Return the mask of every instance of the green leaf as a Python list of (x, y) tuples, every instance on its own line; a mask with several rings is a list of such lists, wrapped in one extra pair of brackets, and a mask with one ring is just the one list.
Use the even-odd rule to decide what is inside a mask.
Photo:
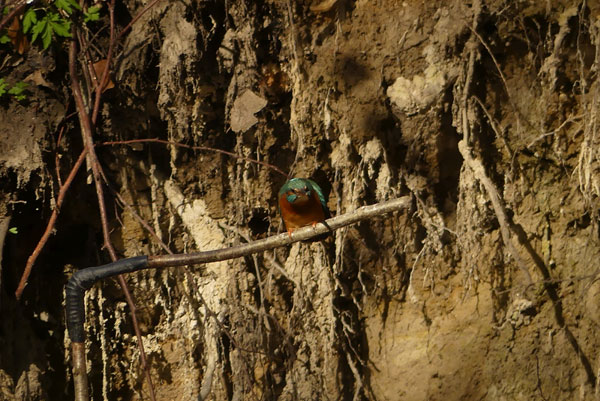
[(99, 14), (100, 8), (101, 7), (96, 6), (92, 6), (91, 8), (90, 6), (86, 12), (84, 12), (84, 22), (86, 23), (91, 21), (95, 21), (99, 20), (100, 16)]
[(48, 15), (44, 16), (42, 20), (41, 20), (33, 26), (32, 33), (36, 34), (40, 34), (41, 33), (46, 29), (46, 25), (48, 20)]
[(52, 22), (51, 20), (50, 25), (51, 25), (54, 32), (58, 35), (64, 37), (71, 37), (70, 30), (70, 21), (62, 20), (64, 21), (58, 22)]
[(29, 32), (30, 29), (33, 24), (35, 26), (38, 22), (36, 13), (34, 9), (30, 7), (25, 13), (23, 20), (23, 32), (25, 33)]
[(6, 89), (8, 85), (9, 84), (5, 83), (4, 78), (0, 78), (0, 97), (5, 94), (7, 93), (7, 91)]
[(0, 44), (3, 44), (8, 43), (12, 40), (8, 37), (9, 36), (5, 34), (0, 36)]
[(18, 234), (18, 230), (17, 227), (11, 227), (8, 231), (12, 234)]
[(26, 98), (26, 89), (29, 85), (27, 83), (20, 81), (22, 82), (17, 82), (13, 87), (8, 90), (8, 94), (13, 96), (16, 100), (21, 101), (25, 100)]
[(32, 37), (31, 42), (35, 42), (35, 41), (39, 35), (40, 34), (44, 32), (47, 28), (47, 22), (48, 16), (45, 16), (43, 19), (33, 26), (32, 33)]
[(9, 91), (10, 94), (16, 94), (24, 92), (29, 85), (26, 82), (20, 81), (21, 82), (17, 82)]
[(43, 32), (42, 37), (43, 48), (44, 50), (48, 48), (51, 42), (53, 34), (52, 26), (51, 24), (53, 23), (49, 23), (48, 25), (47, 23), (47, 29)]
[(20, 81), (22, 82), (17, 82), (13, 87), (8, 90), (8, 94), (12, 95), (13, 97), (19, 101), (22, 101), (26, 99), (26, 94), (25, 96), (26, 89), (29, 85), (27, 83)]
[(48, 21), (52, 22), (56, 22), (63, 21), (63, 19), (58, 13), (50, 11), (50, 12), (47, 13)]
[(71, 14), (74, 8), (78, 10), (82, 10), (78, 3), (74, 0), (56, 0), (54, 4), (59, 9), (61, 9), (65, 11), (69, 14)]

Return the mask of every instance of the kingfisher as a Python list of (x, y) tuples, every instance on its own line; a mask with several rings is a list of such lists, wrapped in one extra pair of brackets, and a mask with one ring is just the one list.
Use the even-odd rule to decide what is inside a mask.
[[(324, 222), (330, 215), (324, 195), (319, 185), (310, 179), (300, 178), (292, 178), (285, 183), (279, 191), (278, 196), (279, 209), (284, 223), (290, 237), (294, 229), (310, 225), (315, 226), (319, 222)], [(321, 240), (329, 234), (316, 237), (312, 240)]]

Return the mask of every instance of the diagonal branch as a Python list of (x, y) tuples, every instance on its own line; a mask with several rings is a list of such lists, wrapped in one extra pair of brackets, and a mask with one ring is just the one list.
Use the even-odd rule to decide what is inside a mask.
[(498, 220), (503, 241), (506, 246), (519, 267), (526, 277), (528, 282), (528, 286), (534, 284), (527, 265), (520, 255), (512, 239), (511, 221), (507, 213), (505, 205), (496, 187), (486, 173), (483, 163), (478, 159), (471, 156), (471, 152), (464, 139), (458, 143), (459, 150), (467, 165), (474, 172), (475, 176), (483, 185), (491, 201), (495, 213)]
[(14, 3), (6, 6), (15, 6), (15, 8), (7, 15), (0, 22), (0, 30), (9, 22), (14, 18), (12, 17), (18, 16), (19, 14), (22, 10), (27, 4), (25, 0), (19, 0)]
[(407, 208), (411, 203), (410, 197), (403, 197), (363, 207), (356, 210), (327, 220), (322, 224), (318, 224), (314, 227), (306, 227), (295, 230), (291, 235), (284, 233), (237, 246), (217, 250), (186, 254), (148, 256), (148, 268), (156, 268), (180, 266), (191, 264), (206, 263), (246, 256), (254, 253), (268, 250), (290, 244), (295, 242), (307, 240), (343, 227), (384, 214)]
[[(553, 280), (544, 262), (532, 246), (525, 231), (521, 225), (514, 222), (507, 212), (505, 202), (496, 186), (489, 177), (481, 160), (472, 155), (471, 138), (471, 126), (477, 122), (474, 113), (470, 113), (469, 100), (471, 96), (470, 86), (472, 81), (476, 51), (473, 47), (470, 52), (468, 71), (465, 81), (460, 107), (461, 109), (460, 120), (463, 135), (463, 139), (458, 143), (459, 152), (465, 160), (465, 164), (472, 170), (475, 176), (483, 185), (490, 199), (499, 223), (503, 241), (517, 263), (528, 279), (528, 289), (533, 283), (528, 267), (528, 262), (532, 263), (544, 277), (544, 287), (553, 305), (556, 322), (564, 332), (575, 354), (579, 359), (585, 372), (588, 381), (592, 386), (596, 386), (597, 378), (589, 359), (582, 349), (577, 339), (570, 329), (564, 318), (562, 301), (555, 287), (552, 283)], [(529, 257), (527, 262), (522, 257), (513, 240), (523, 247)], [(473, 32), (476, 28), (475, 18)], [(480, 6), (480, 2), (475, 2)]]
[(57, 198), (55, 207), (49, 220), (45, 231), (34, 250), (28, 259), (23, 273), (15, 294), (17, 300), (19, 300), (26, 285), (34, 264), (50, 236), (53, 230), (59, 213), (66, 194), (80, 167), (85, 159), (87, 153), (87, 149), (84, 149), (77, 160), (65, 182), (60, 188), (59, 194)]
[[(69, 68), (71, 79), (72, 90), (76, 105), (87, 152), (90, 158), (93, 175), (97, 196), (103, 234), (104, 246), (108, 251), (112, 260), (116, 262), (117, 256), (109, 236), (110, 230), (109, 230), (103, 189), (102, 184), (102, 172), (95, 151), (92, 135), (92, 123), (84, 102), (79, 81), (77, 77), (76, 64), (77, 45), (74, 39), (71, 43), (69, 51)], [(148, 382), (151, 400), (155, 400), (155, 395), (144, 349), (141, 334), (136, 316), (136, 307), (122, 275), (117, 277), (126, 298), (132, 318), (132, 322), (136, 335), (140, 349), (140, 360)], [(80, 360), (79, 356), (73, 360)], [(75, 345), (72, 352), (76, 351)], [(72, 30), (77, 30), (74, 26)]]
[(101, 77), (96, 77), (95, 98), (92, 114), (92, 123), (96, 125), (102, 92), (109, 78), (110, 65), (112, 60), (114, 46), (116, 41), (115, 36), (114, 11), (115, 0), (112, 0), (108, 5), (109, 9), (110, 27), (110, 36), (108, 52), (106, 58), (106, 64)]
[(119, 34), (116, 40), (120, 40), (123, 36), (133, 25), (133, 24), (137, 22), (137, 20), (151, 8), (161, 0), (154, 0), (148, 4), (127, 24)]

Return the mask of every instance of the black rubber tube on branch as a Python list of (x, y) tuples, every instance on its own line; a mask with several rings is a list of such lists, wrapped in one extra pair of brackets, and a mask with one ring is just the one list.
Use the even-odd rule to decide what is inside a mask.
[(111, 277), (119, 274), (128, 273), (144, 269), (148, 266), (148, 256), (139, 256), (120, 260), (109, 264), (93, 267), (86, 268), (75, 272), (66, 285), (66, 313), (69, 336), (72, 342), (84, 342), (85, 338), (84, 326), (85, 318), (84, 297), (86, 291), (92, 287), (94, 283), (105, 278)]

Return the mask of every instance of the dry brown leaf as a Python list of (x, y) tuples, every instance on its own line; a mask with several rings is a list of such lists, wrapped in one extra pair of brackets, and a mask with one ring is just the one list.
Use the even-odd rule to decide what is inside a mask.
[(21, 23), (18, 17), (14, 17), (10, 25), (7, 29), (7, 35), (10, 39), (15, 49), (19, 54), (23, 54), (28, 51), (29, 47), (29, 43), (27, 39), (23, 33)]
[[(101, 80), (105, 70), (107, 67), (107, 59), (103, 59), (93, 64), (93, 67), (95, 75), (92, 78), (94, 82), (94, 86), (96, 87), (99, 85), (98, 81)], [(109, 74), (108, 80), (101, 90), (104, 92), (109, 89), (114, 88), (115, 85), (111, 79)]]
[(27, 76), (24, 80), (26, 82), (30, 82), (36, 85), (37, 86), (43, 86), (49, 88), (54, 89), (54, 85), (48, 82), (44, 77), (41, 71), (41, 70), (38, 69), (32, 73)]

